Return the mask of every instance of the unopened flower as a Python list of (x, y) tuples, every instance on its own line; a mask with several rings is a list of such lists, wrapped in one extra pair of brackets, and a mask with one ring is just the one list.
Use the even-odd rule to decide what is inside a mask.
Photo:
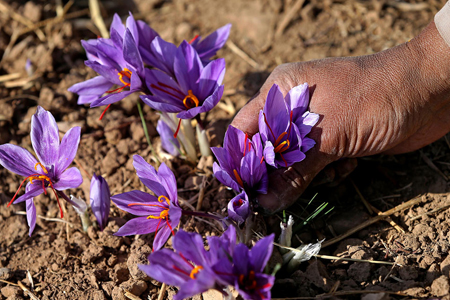
[(246, 220), (250, 213), (250, 205), (247, 194), (244, 192), (242, 192), (232, 199), (228, 204), (228, 217), (233, 220), (237, 222), (239, 224), (243, 223)]
[(180, 144), (177, 139), (178, 138), (173, 137), (174, 133), (172, 130), (162, 119), (158, 120), (156, 129), (160, 136), (161, 140), (161, 145), (162, 147), (165, 151), (173, 156), (177, 156), (181, 154), (180, 151)]
[[(110, 30), (111, 34), (111, 39), (100, 38), (81, 42), (87, 54), (88, 60), (84, 63), (100, 75), (84, 82), (78, 83), (69, 88), (69, 91), (79, 94), (78, 104), (90, 103), (92, 107), (107, 105), (106, 111), (112, 103), (119, 101), (132, 93), (140, 91), (147, 92), (145, 85), (145, 77), (144, 66), (139, 48), (145, 40), (147, 43), (154, 35), (145, 31), (146, 28), (140, 23), (136, 23), (132, 15), (129, 16), (126, 23), (126, 27), (122, 24), (119, 16), (115, 14)], [(113, 86), (118, 84), (119, 88), (110, 90)]]
[(92, 211), (96, 218), (99, 225), (101, 231), (103, 231), (107, 224), (110, 211), (110, 197), (111, 199), (110, 190), (108, 184), (102, 176), (97, 176), (95, 172), (91, 180), (90, 191), (90, 203)]
[(176, 51), (174, 61), (174, 78), (164, 72), (156, 69), (146, 70), (146, 85), (153, 95), (145, 95), (141, 96), (142, 100), (151, 107), (164, 112), (177, 113), (177, 117), (181, 119), (190, 119), (201, 113), (211, 110), (220, 100), (222, 96), (224, 87), (222, 83), (225, 72), (225, 59), (219, 59), (212, 61), (204, 67), (198, 54), (194, 48), (187, 42), (183, 41)]
[(272, 147), (273, 150), (266, 154), (265, 158), (267, 163), (274, 167), (287, 167), (301, 161), (306, 157), (305, 153), (315, 145), (315, 141), (307, 136), (312, 128), (318, 121), (320, 115), (307, 111), (309, 100), (309, 94), (308, 83), (297, 86), (290, 90), (288, 94), (284, 97), (278, 86), (274, 84), (268, 93), (266, 103), (263, 110), (260, 111), (259, 120), (259, 130), (263, 141), (266, 147)]
[(218, 252), (227, 243), (220, 243), (216, 236), (217, 243), (208, 251), (205, 250), (202, 237), (196, 233), (191, 233), (181, 230), (176, 233), (173, 239), (173, 247), (176, 252), (168, 249), (163, 249), (155, 252), (149, 255), (149, 265), (139, 265), (139, 268), (152, 278), (165, 283), (179, 287), (179, 291), (174, 297), (175, 300), (180, 299), (184, 299), (206, 291), (210, 289), (216, 289), (221, 290), (225, 287), (218, 281), (218, 276), (213, 270), (213, 266), (218, 262), (217, 258), (224, 256)]
[(130, 220), (118, 230), (114, 235), (121, 236), (155, 233), (153, 245), (154, 250), (160, 249), (165, 243), (174, 229), (179, 223), (182, 212), (177, 199), (177, 186), (175, 177), (171, 170), (163, 163), (160, 165), (158, 172), (139, 155), (133, 155), (134, 160), (133, 164), (142, 183), (152, 191), (156, 196), (137, 190), (131, 191), (110, 197), (114, 203), (121, 209), (139, 217)]
[[(50, 188), (55, 194), (60, 210), (61, 218), (63, 214), (59, 200), (60, 192), (67, 189), (76, 188), (81, 184), (83, 180), (79, 170), (75, 167), (67, 168), (72, 162), (75, 157), (78, 148), (80, 137), (80, 127), (73, 127), (66, 133), (60, 144), (58, 127), (54, 118), (51, 113), (38, 106), (36, 113), (32, 116), (31, 125), (31, 140), (33, 148), (39, 160), (37, 160), (30, 152), (19, 146), (11, 144), (6, 144), (0, 145), (0, 164), (7, 169), (12, 172), (25, 177), (8, 206), (14, 202), (14, 204), (26, 201), (27, 220), (30, 227), (30, 236), (35, 227), (36, 219), (36, 209), (33, 200), (33, 198), (43, 193), (47, 194), (47, 188)], [(26, 185), (25, 193), (16, 199), (21, 187), (28, 179), (29, 181)], [(67, 201), (71, 202), (68, 197), (64, 197)]]
[(231, 24), (227, 24), (213, 32), (203, 39), (201, 36), (196, 36), (190, 43), (196, 50), (198, 54), (204, 65), (209, 63), (210, 58), (214, 56), (218, 50), (222, 48), (226, 42), (228, 38), (231, 28)]
[(251, 140), (245, 133), (230, 125), (225, 135), (223, 148), (213, 147), (211, 149), (220, 164), (214, 163), (213, 168), (215, 177), (223, 184), (237, 191), (244, 191), (251, 197), (256, 193), (267, 194), (268, 178), (266, 164), (264, 163), (265, 155), (268, 150), (263, 148), (259, 134), (255, 134)]

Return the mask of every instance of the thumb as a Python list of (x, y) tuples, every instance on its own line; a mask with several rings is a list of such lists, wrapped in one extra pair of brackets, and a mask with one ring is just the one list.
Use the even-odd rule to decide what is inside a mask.
[(258, 125), (259, 111), (263, 109), (265, 102), (264, 95), (263, 97), (260, 91), (254, 96), (253, 96), (246, 105), (241, 108), (241, 109), (234, 118), (231, 124), (234, 127), (252, 136), (259, 131)]

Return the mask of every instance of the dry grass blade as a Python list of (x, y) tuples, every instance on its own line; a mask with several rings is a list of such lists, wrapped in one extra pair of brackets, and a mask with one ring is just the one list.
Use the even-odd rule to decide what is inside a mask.
[(23, 75), (20, 73), (11, 73), (13, 74), (8, 74), (0, 76), (0, 82), (3, 82), (17, 79), (21, 77)]
[(424, 161), (431, 169), (435, 171), (441, 176), (445, 179), (444, 180), (448, 181), (450, 179), (432, 162), (421, 150), (421, 156)]
[(345, 233), (329, 240), (324, 242), (322, 245), (322, 248), (329, 246), (335, 243), (340, 241), (364, 228), (377, 222), (384, 219), (389, 216), (404, 209), (408, 208), (421, 202), (423, 197), (422, 195), (417, 197), (399, 205), (385, 212), (381, 212), (376, 216), (364, 222)]
[[(41, 215), (37, 215), (37, 217), (46, 221), (60, 222), (63, 223), (67, 224), (73, 227), (77, 227), (76, 226), (75, 224), (59, 218), (53, 218), (45, 217)], [(14, 213), (18, 215), (26, 215), (26, 212), (22, 211), (18, 211)]]
[(226, 44), (230, 49), (232, 51), (240, 57), (245, 61), (251, 66), (255, 68), (255, 69), (259, 69), (260, 67), (258, 63), (254, 60), (246, 53), (242, 50), (234, 43), (229, 39), (226, 43)]
[(197, 211), (199, 211), (201, 210), (203, 201), (205, 194), (207, 180), (207, 176), (203, 176), (203, 177), (200, 189), (197, 203), (196, 208)]
[(128, 291), (125, 291), (124, 296), (125, 296), (129, 299), (134, 300), (142, 300), (141, 298), (135, 295)]
[(163, 300), (164, 298), (167, 287), (167, 286), (164, 282), (161, 287), (159, 295), (157, 299), (158, 300)]
[(109, 38), (109, 33), (105, 25), (105, 23), (101, 15), (99, 1), (97, 0), (89, 0), (89, 7), (92, 21), (93, 21), (96, 26), (99, 30), (103, 38)]
[(277, 27), (277, 29), (275, 33), (275, 37), (278, 37), (282, 35), (284, 31), (291, 21), (295, 16), (298, 11), (303, 5), (305, 1), (306, 0), (297, 0), (293, 6), (287, 10), (287, 12), (283, 19), (280, 22)]
[(358, 295), (365, 294), (378, 294), (383, 293), (391, 295), (395, 295), (405, 297), (406, 297), (410, 296), (404, 293), (400, 292), (373, 290), (361, 290), (359, 291), (343, 291), (327, 294), (321, 294), (314, 297), (300, 297), (278, 298), (272, 298), (272, 300), (301, 300), (318, 299), (335, 298), (333, 297), (340, 296)]
[(24, 295), (28, 295), (32, 300), (39, 300), (39, 298), (35, 295), (25, 286), (19, 281), (18, 282), (18, 286), (24, 291)]
[(15, 284), (15, 283), (0, 279), (0, 282), (8, 284), (15, 286), (18, 286), (18, 284)]

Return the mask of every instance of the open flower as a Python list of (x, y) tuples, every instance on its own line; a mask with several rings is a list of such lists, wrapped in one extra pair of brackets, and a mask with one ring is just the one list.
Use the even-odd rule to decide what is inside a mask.
[(95, 172), (91, 180), (90, 191), (90, 203), (92, 211), (96, 218), (98, 222), (101, 231), (103, 231), (107, 224), (110, 211), (110, 191), (107, 181), (101, 176), (97, 176)]
[(264, 269), (272, 254), (274, 234), (272, 234), (260, 240), (250, 249), (243, 243), (236, 245), (232, 254), (232, 261), (222, 259), (220, 263), (216, 264), (214, 268), (215, 273), (219, 275), (220, 280), (234, 286), (244, 299), (253, 300), (271, 299), (271, 295), (270, 291), (273, 285), (275, 278), (274, 276), (263, 273)]
[(158, 172), (139, 155), (133, 155), (133, 164), (142, 183), (152, 191), (156, 196), (140, 191), (136, 190), (116, 195), (111, 197), (112, 201), (121, 209), (139, 217), (130, 220), (118, 230), (114, 235), (121, 236), (155, 233), (153, 245), (154, 250), (160, 249), (166, 242), (173, 230), (179, 223), (182, 212), (177, 199), (177, 186), (175, 177), (171, 170), (162, 162)]
[(203, 39), (201, 36), (197, 36), (189, 43), (194, 47), (203, 63), (205, 65), (209, 63), (210, 58), (214, 56), (218, 50), (222, 48), (225, 44), (228, 38), (231, 28), (231, 24), (227, 24), (213, 32)]
[(174, 137), (174, 133), (170, 127), (161, 119), (159, 119), (157, 123), (157, 125), (156, 129), (160, 136), (161, 140), (161, 145), (162, 147), (165, 151), (173, 156), (177, 156), (181, 154), (180, 151), (180, 144), (177, 139), (177, 138)]
[(247, 195), (244, 191), (232, 199), (228, 204), (228, 217), (233, 220), (240, 224), (244, 222), (245, 222), (251, 211), (250, 207), (250, 203)]
[(247, 134), (236, 128), (230, 125), (225, 135), (223, 148), (213, 147), (211, 149), (220, 164), (214, 163), (213, 168), (215, 177), (223, 184), (237, 191), (245, 190), (248, 196), (252, 196), (256, 193), (267, 194), (268, 178), (266, 164), (264, 163), (265, 155), (271, 149), (263, 149), (259, 133), (255, 134), (252, 139), (249, 139)]
[[(75, 167), (67, 168), (72, 162), (75, 157), (77, 151), (80, 138), (80, 127), (73, 127), (66, 133), (60, 144), (58, 127), (54, 118), (51, 113), (38, 106), (36, 113), (32, 116), (31, 125), (31, 140), (33, 148), (39, 160), (37, 160), (30, 152), (19, 146), (11, 144), (6, 144), (0, 145), (0, 164), (7, 169), (12, 172), (25, 177), (8, 206), (12, 203), (17, 203), (26, 201), (27, 218), (30, 229), (29, 234), (31, 235), (35, 227), (36, 219), (36, 209), (32, 198), (46, 192), (48, 187), (54, 192), (60, 208), (61, 218), (63, 214), (59, 201), (60, 192), (67, 189), (76, 188), (81, 184), (83, 180), (79, 170)], [(16, 199), (21, 187), (28, 180), (24, 194)], [(66, 200), (71, 201), (66, 196)]]
[(174, 297), (175, 300), (180, 299), (184, 299), (206, 291), (210, 289), (214, 289), (223, 290), (224, 286), (218, 280), (218, 276), (213, 270), (213, 266), (218, 262), (218, 258), (222, 258), (225, 253), (221, 254), (223, 247), (229, 246), (226, 242), (222, 243), (219, 242), (220, 237), (216, 237), (216, 242), (212, 248), (207, 252), (204, 248), (203, 239), (198, 233), (191, 233), (181, 230), (176, 233), (173, 239), (173, 247), (176, 252), (168, 249), (163, 249), (150, 254), (148, 258), (150, 263), (149, 265), (139, 265), (139, 268), (149, 276), (161, 282), (180, 287), (179, 291)]
[[(132, 93), (140, 91), (147, 92), (144, 82), (145, 77), (144, 66), (139, 49), (145, 43), (150, 43), (150, 40), (156, 36), (149, 26), (145, 27), (142, 23), (136, 23), (131, 13), (126, 22), (126, 28), (122, 23), (119, 16), (115, 14), (110, 30), (111, 34), (111, 39), (100, 38), (81, 42), (86, 51), (88, 58), (85, 62), (86, 66), (90, 67), (100, 75), (84, 82), (78, 83), (69, 88), (69, 91), (79, 94), (78, 104), (90, 103), (92, 107), (107, 105), (106, 111), (112, 103), (119, 101)], [(118, 88), (110, 90), (114, 85), (120, 86)]]
[(305, 136), (310, 133), (312, 127), (319, 121), (319, 115), (308, 111), (307, 110), (309, 102), (309, 94), (308, 83), (297, 86), (290, 90), (288, 94), (284, 97), (278, 86), (274, 83), (268, 94), (264, 109), (260, 111), (259, 120), (259, 130), (265, 147), (274, 149), (265, 154), (266, 163), (274, 167), (287, 167), (301, 161), (306, 157), (305, 153), (315, 145), (315, 141)]
[(225, 72), (225, 59), (219, 59), (212, 61), (204, 67), (198, 54), (194, 48), (187, 42), (183, 41), (176, 51), (174, 61), (174, 78), (164, 72), (156, 69), (146, 70), (146, 85), (153, 95), (145, 95), (141, 96), (142, 100), (151, 107), (164, 112), (177, 113), (177, 117), (181, 119), (190, 119), (201, 113), (211, 110), (220, 100), (222, 96), (224, 87), (222, 83)]

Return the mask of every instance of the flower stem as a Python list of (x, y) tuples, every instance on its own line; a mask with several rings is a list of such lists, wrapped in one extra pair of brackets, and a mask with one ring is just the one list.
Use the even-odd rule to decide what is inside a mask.
[(198, 124), (197, 123), (196, 129), (197, 137), (201, 154), (206, 157), (211, 155), (210, 145), (206, 132), (206, 130), (201, 128), (202, 127)]
[(156, 152), (155, 152), (150, 139), (146, 123), (143, 113), (142, 107), (139, 99), (137, 102), (137, 105), (138, 109), (142, 124), (143, 129), (149, 146), (152, 154), (155, 158), (159, 166), (160, 163), (160, 161), (159, 157)]
[(63, 198), (69, 203), (72, 205), (75, 210), (79, 215), (82, 223), (83, 231), (87, 232), (88, 229), (91, 224), (88, 212), (86, 203), (82, 200), (71, 195), (70, 199), (65, 193), (61, 191), (57, 191), (58, 195)]

